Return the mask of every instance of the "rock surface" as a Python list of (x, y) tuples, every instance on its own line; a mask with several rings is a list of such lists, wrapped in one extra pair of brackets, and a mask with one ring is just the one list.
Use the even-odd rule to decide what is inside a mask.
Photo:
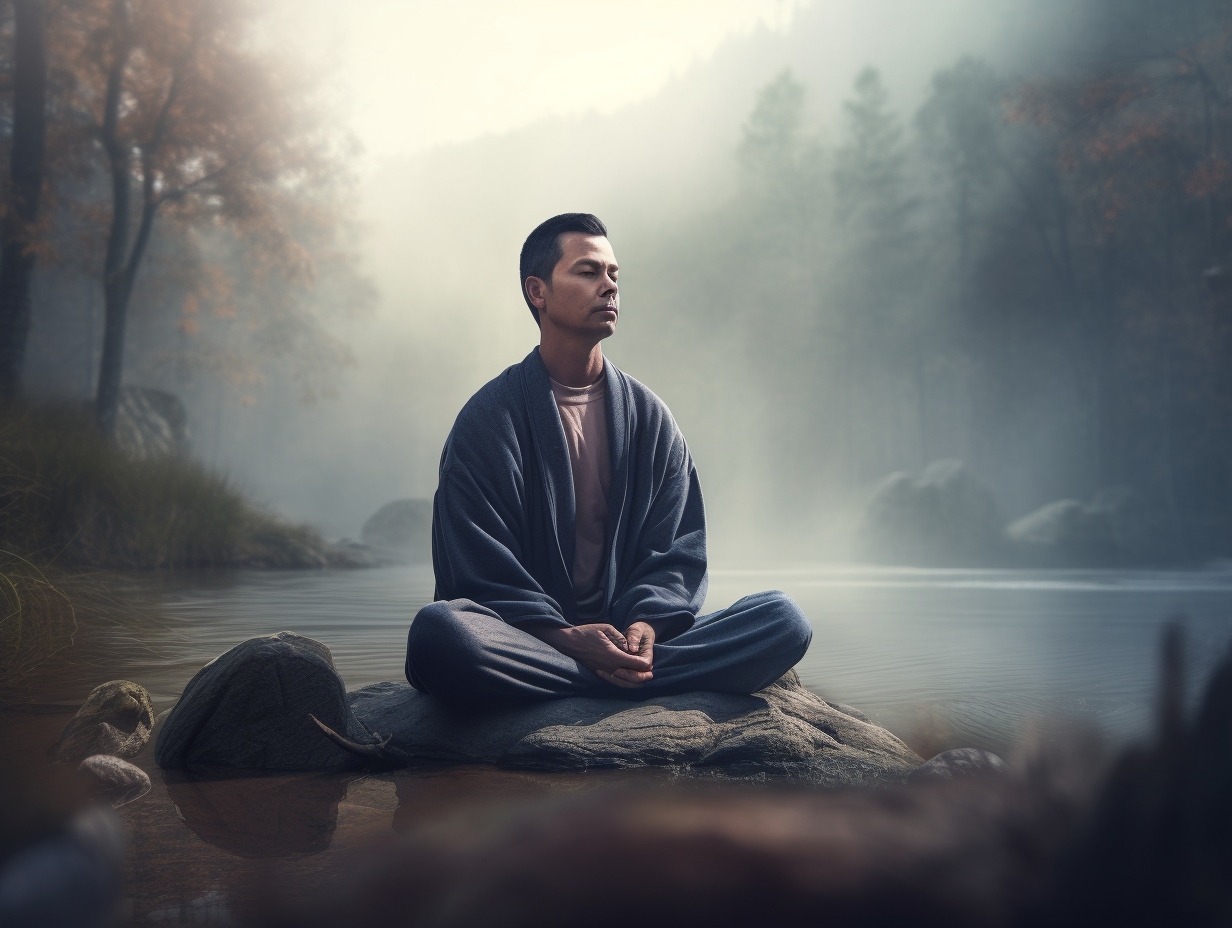
[(136, 457), (176, 456), (187, 452), (189, 444), (186, 410), (181, 400), (173, 394), (162, 390), (135, 386), (122, 387), (116, 415), (115, 436), (118, 445)]
[(760, 772), (788, 773), (832, 786), (901, 782), (921, 760), (890, 732), (866, 720), (847, 707), (828, 703), (802, 687), (793, 671), (772, 686), (750, 696), (701, 692), (655, 698), (639, 703), (618, 700), (571, 698), (479, 714), (451, 712), (435, 700), (402, 683), (381, 683), (353, 692), (349, 699), (357, 717), (369, 729), (391, 737), (390, 746), (412, 759), (494, 764), (516, 768), (542, 770), (665, 765), (720, 767), (733, 773)]
[(154, 720), (150, 696), (144, 688), (128, 681), (111, 681), (94, 688), (51, 750), (56, 762), (78, 762), (94, 754), (107, 754), (119, 757), (131, 757), (138, 753), (149, 739)]
[(381, 551), (396, 552), (404, 559), (413, 562), (425, 562), (431, 560), (432, 499), (401, 499), (385, 504), (365, 522), (361, 530), (361, 539), (364, 544)]
[(79, 768), (86, 776), (90, 778), (99, 794), (111, 804), (112, 808), (118, 808), (143, 796), (151, 787), (150, 777), (137, 766), (118, 757), (100, 754), (87, 757), (80, 763)]
[(373, 740), (348, 710), (344, 688), (327, 647), (317, 641), (284, 631), (275, 635), (248, 639), (207, 664), (190, 680), (181, 698), (161, 725), (154, 758), (161, 767), (216, 768), (266, 773), (283, 771), (318, 770), (354, 766), (358, 758), (329, 741), (313, 723), (310, 714), (340, 734), (361, 742)]
[(310, 711), (337, 733), (367, 746), (381, 738), (385, 758), (400, 763), (423, 761), (494, 764), (525, 769), (548, 770), (659, 765), (716, 767), (735, 773), (784, 773), (831, 786), (901, 782), (922, 761), (895, 736), (848, 707), (828, 703), (802, 687), (793, 671), (758, 694), (742, 696), (700, 692), (633, 702), (617, 699), (570, 698), (485, 712), (458, 712), (400, 682), (378, 683), (345, 696), (325, 645), (284, 631), (269, 638), (249, 639), (208, 665), (193, 680), (160, 731), (155, 757), (161, 766), (206, 766), (253, 770), (315, 770), (359, 764), (365, 759), (334, 746), (308, 718)]
[(857, 556), (872, 562), (918, 566), (962, 566), (998, 563), (1003, 559), (1003, 517), (996, 501), (986, 486), (960, 461), (948, 459), (934, 462), (917, 478), (901, 472), (889, 475), (876, 489), (865, 510), (854, 539)]
[(1009, 773), (1010, 768), (1000, 757), (988, 751), (974, 748), (963, 748), (946, 751), (937, 755), (911, 773), (909, 782), (918, 782), (930, 780), (947, 780), (964, 779), (992, 774), (996, 775)]

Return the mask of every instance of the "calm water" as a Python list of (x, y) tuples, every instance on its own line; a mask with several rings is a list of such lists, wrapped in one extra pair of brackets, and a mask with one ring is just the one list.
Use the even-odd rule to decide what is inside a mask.
[[(898, 731), (928, 706), (940, 714), (957, 734), (981, 743), (1008, 744), (1033, 719), (1054, 731), (1060, 720), (1075, 719), (1098, 728), (1116, 743), (1147, 731), (1152, 719), (1159, 626), (1168, 615), (1186, 614), (1192, 690), (1205, 679), (1232, 637), (1232, 564), (1194, 572), (921, 570), (838, 567), (712, 571), (707, 611), (721, 608), (748, 593), (777, 587), (795, 598), (811, 618), (815, 632), (811, 649), (798, 669), (805, 685), (827, 697), (854, 705)], [(289, 629), (327, 643), (349, 688), (402, 677), (406, 628), (417, 609), (432, 598), (431, 568), (419, 565), (368, 570), (313, 572), (244, 572), (201, 580), (165, 591), (160, 611), (166, 625), (148, 643), (148, 655), (127, 671), (158, 699), (173, 697), (202, 664), (246, 637)]]

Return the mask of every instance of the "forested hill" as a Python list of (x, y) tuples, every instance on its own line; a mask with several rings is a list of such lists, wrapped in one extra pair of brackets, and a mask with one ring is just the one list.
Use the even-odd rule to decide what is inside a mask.
[(366, 262), (380, 295), (376, 317), (345, 329), (359, 366), (341, 382), (339, 399), (308, 414), (288, 414), (273, 384), (250, 410), (224, 409), (217, 456), (296, 515), (346, 529), (389, 498), (430, 494), (441, 442), (459, 406), (476, 387), (533, 345), (536, 330), (517, 293), (515, 254), (528, 228), (556, 210), (592, 209), (608, 221), (622, 269), (622, 319), (608, 355), (667, 399), (687, 435), (703, 479), (718, 552), (805, 555), (842, 552), (847, 529), (867, 491), (891, 470), (918, 472), (935, 458), (961, 458), (990, 485), (1009, 520), (1058, 498), (1088, 499), (1103, 487), (1128, 485), (1156, 512), (1172, 556), (1188, 559), (1228, 552), (1232, 498), (1232, 365), (1226, 273), (1232, 181), (1225, 156), (1232, 138), (1232, 14), (1224, 3), (1148, 1), (815, 4), (802, 9), (789, 31), (734, 39), (711, 60), (691, 67), (654, 98), (617, 112), (563, 119), (365, 169)]

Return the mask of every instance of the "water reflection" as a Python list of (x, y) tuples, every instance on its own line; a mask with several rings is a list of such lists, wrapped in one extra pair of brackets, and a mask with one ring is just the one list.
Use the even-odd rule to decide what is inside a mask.
[(353, 774), (309, 775), (213, 780), (198, 780), (181, 773), (168, 771), (163, 774), (169, 796), (181, 818), (190, 830), (208, 844), (244, 858), (271, 858), (306, 856), (320, 853), (329, 847), (337, 825), (339, 804), (346, 795), (349, 783), (357, 777)]

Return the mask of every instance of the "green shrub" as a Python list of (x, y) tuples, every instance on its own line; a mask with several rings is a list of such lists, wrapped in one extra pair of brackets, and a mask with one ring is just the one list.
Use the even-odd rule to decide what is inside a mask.
[(62, 406), (14, 406), (0, 411), (0, 545), (42, 564), (120, 568), (165, 568), (238, 566), (325, 567), (327, 559), (321, 539), (308, 528), (288, 525), (251, 505), (219, 474), (188, 458), (133, 458), (99, 435), (85, 410)]

